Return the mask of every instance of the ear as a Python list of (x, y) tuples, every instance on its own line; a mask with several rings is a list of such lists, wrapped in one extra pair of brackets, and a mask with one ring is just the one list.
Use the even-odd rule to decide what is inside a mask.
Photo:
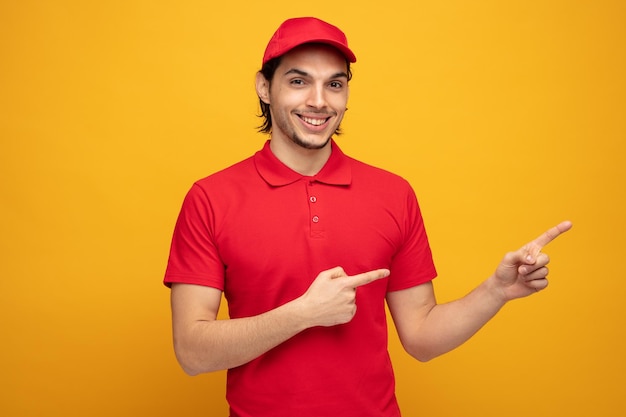
[(259, 70), (256, 75), (256, 91), (259, 98), (266, 104), (270, 104), (269, 93), (269, 82), (263, 75)]

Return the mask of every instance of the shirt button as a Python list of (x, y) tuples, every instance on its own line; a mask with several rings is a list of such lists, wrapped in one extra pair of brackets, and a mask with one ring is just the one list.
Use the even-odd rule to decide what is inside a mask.
[(317, 200), (318, 199), (314, 196), (311, 196), (309, 199), (311, 203), (315, 203)]
[(319, 217), (317, 216), (313, 216), (312, 220), (314, 223), (318, 223), (319, 221)]

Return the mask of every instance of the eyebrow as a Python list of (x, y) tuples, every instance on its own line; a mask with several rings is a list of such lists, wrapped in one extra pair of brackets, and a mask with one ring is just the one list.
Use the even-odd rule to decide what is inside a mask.
[[(305, 77), (307, 77), (311, 75), (305, 71), (295, 68), (293, 68), (289, 70), (283, 75), (296, 74)], [(346, 72), (339, 72), (329, 77), (330, 79), (343, 78), (348, 78), (348, 76)]]

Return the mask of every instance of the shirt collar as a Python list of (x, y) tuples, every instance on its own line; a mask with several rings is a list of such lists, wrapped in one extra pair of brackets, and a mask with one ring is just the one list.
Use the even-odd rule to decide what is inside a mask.
[(282, 163), (272, 152), (270, 148), (270, 140), (267, 140), (263, 148), (254, 155), (254, 162), (259, 175), (269, 184), (273, 186), (284, 186), (295, 182), (304, 178), (308, 178), (323, 183), (331, 185), (350, 185), (352, 177), (351, 166), (349, 162), (349, 158), (344, 154), (332, 139), (331, 146), (332, 151), (329, 159), (319, 173), (313, 176), (304, 176), (291, 169)]

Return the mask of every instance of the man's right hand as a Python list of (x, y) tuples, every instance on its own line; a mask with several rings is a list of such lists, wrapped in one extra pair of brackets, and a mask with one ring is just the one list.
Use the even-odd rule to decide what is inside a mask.
[(307, 322), (307, 327), (324, 326), (330, 326), (347, 323), (352, 320), (357, 311), (356, 300), (356, 288), (386, 277), (391, 273), (386, 269), (374, 270), (352, 276), (348, 276), (340, 266), (321, 272), (316, 278), (305, 293), (300, 298), (304, 318)]

